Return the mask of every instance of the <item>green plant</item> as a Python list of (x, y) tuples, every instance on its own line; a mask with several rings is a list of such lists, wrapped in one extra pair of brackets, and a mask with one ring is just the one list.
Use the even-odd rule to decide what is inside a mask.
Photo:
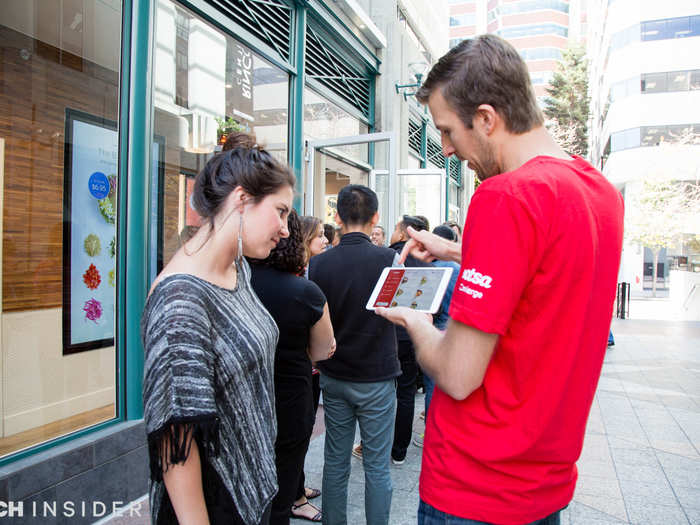
[(218, 125), (217, 133), (218, 137), (225, 136), (233, 132), (239, 131), (243, 131), (244, 127), (237, 121), (232, 117), (221, 118), (219, 117), (214, 117)]

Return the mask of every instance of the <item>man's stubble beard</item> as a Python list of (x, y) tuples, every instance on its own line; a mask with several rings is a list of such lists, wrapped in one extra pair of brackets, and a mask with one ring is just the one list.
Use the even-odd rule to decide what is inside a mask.
[(503, 170), (498, 164), (493, 147), (484, 139), (477, 135), (477, 139), (479, 151), (479, 156), (481, 160), (475, 171), (478, 179), (483, 182), (486, 179), (499, 174), (503, 172)]

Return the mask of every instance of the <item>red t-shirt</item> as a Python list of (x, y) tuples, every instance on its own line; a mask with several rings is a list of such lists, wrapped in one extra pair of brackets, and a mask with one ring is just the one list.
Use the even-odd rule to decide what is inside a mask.
[(482, 385), (463, 401), (456, 401), (435, 387), (428, 417), (420, 485), (420, 499), (444, 512), (465, 518), (508, 525), (536, 521), (562, 508), (571, 501), (577, 477), (576, 462), (582, 449), (585, 427), (603, 362), (611, 317), (621, 252), (623, 228), (623, 203), (621, 195), (601, 174), (581, 158), (569, 161), (539, 156), (514, 171), (489, 178), (479, 186), (469, 206), (462, 247), (462, 264), (450, 307), (451, 319), (500, 336)]

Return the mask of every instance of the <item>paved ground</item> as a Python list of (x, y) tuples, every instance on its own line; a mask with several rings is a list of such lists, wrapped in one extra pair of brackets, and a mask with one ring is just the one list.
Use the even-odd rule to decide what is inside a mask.
[[(582, 456), (578, 464), (580, 475), (573, 503), (563, 513), (563, 525), (601, 525), (627, 523), (649, 525), (700, 524), (700, 323), (681, 323), (625, 320), (613, 322), (616, 344), (608, 353), (589, 421)], [(394, 487), (391, 515), (392, 525), (416, 525), (418, 476), (420, 468), (420, 449), (411, 445), (405, 465), (391, 467)], [(349, 493), (348, 524), (364, 524), (364, 483), (361, 462), (353, 457)], [(322, 471), (323, 435), (311, 442), (306, 468), (308, 482), (320, 488)], [(422, 407), (423, 395), (416, 398), (416, 415)], [(424, 425), (417, 417), (414, 430), (421, 433)], [(303, 521), (293, 520), (294, 525), (301, 525)]]
[[(563, 525), (645, 524), (650, 525), (700, 524), (700, 323), (638, 320), (616, 320), (613, 325), (617, 345), (608, 352), (587, 428), (583, 453), (578, 464), (580, 475), (573, 503), (563, 512)], [(392, 467), (394, 490), (391, 512), (391, 525), (416, 525), (417, 495), (421, 448), (410, 446), (406, 464)], [(353, 457), (349, 489), (348, 525), (364, 524), (364, 483), (361, 462)], [(322, 433), (312, 441), (306, 463), (307, 485), (321, 487), (324, 437)], [(418, 394), (416, 415), (422, 408), (423, 396)], [(423, 423), (416, 418), (415, 430), (422, 433)], [(122, 519), (111, 523), (139, 523)], [(292, 520), (293, 525), (303, 525), (304, 521)]]

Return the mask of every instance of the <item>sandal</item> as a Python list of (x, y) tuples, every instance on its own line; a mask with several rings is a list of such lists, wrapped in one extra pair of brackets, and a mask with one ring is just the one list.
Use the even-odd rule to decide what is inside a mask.
[[(300, 519), (307, 520), (313, 522), (322, 522), (322, 512), (308, 501), (304, 503), (299, 505), (292, 505), (291, 516), (295, 519)], [(308, 505), (312, 508), (318, 512), (314, 516), (310, 518), (305, 516), (301, 514), (295, 514), (294, 511), (299, 509), (306, 505)]]
[(321, 495), (321, 491), (318, 489), (308, 487), (304, 487), (305, 496), (308, 500), (316, 498)]

